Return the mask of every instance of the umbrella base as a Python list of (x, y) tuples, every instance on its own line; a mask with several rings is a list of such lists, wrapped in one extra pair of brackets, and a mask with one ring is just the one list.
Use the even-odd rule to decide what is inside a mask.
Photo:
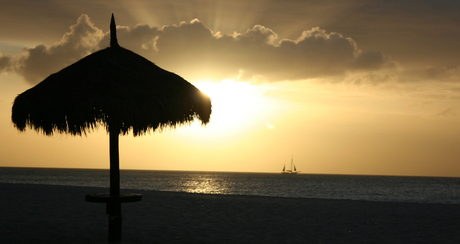
[(85, 200), (88, 202), (104, 203), (115, 202), (125, 203), (126, 202), (136, 202), (141, 201), (142, 197), (142, 195), (133, 193), (119, 194), (119, 196), (115, 197), (110, 197), (110, 193), (101, 193), (97, 194), (87, 194)]
[(143, 195), (132, 193), (124, 194), (120, 194), (112, 198), (109, 193), (101, 193), (99, 194), (87, 194), (85, 199), (87, 202), (106, 203), (107, 205), (106, 211), (109, 216), (109, 223), (108, 230), (109, 228), (108, 239), (109, 242), (117, 242), (121, 240), (122, 226), (121, 203), (132, 202), (136, 202), (141, 201)]

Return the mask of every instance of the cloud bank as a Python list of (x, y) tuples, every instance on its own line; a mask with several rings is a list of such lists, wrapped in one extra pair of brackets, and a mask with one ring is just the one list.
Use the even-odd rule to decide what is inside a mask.
[[(205, 79), (218, 80), (238, 77), (241, 81), (270, 82), (328, 77), (343, 81), (347, 74), (360, 73), (359, 83), (369, 80), (375, 83), (387, 82), (389, 80), (396, 80), (397, 64), (382, 52), (375, 50), (360, 51), (357, 43), (351, 38), (315, 27), (305, 31), (295, 40), (279, 38), (278, 34), (269, 28), (257, 25), (243, 33), (223, 34), (219, 32), (214, 32), (197, 19), (188, 22), (183, 22), (178, 25), (168, 25), (161, 28), (139, 25), (132, 27), (117, 26), (119, 44), (149, 59), (161, 67), (179, 74), (188, 79)], [(14, 72), (24, 77), (27, 82), (35, 84), (52, 74), (93, 52), (109, 46), (109, 34), (96, 27), (87, 15), (83, 14), (64, 36), (52, 46), (39, 45), (35, 47), (24, 49), (20, 55), (14, 56), (0, 55), (0, 72)], [(450, 80), (452, 76), (458, 76), (458, 69), (440, 69), (419, 71), (418, 80), (430, 76), (443, 77)]]

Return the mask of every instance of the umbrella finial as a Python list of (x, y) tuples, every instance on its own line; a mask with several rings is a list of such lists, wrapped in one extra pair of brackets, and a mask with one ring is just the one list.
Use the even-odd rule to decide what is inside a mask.
[(119, 45), (117, 41), (116, 32), (116, 26), (114, 16), (112, 12), (112, 14), (110, 28), (110, 46), (113, 47), (119, 47)]

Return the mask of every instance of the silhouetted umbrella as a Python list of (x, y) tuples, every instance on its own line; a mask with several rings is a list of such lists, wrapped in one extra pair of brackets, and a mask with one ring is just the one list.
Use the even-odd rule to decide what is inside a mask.
[[(109, 218), (118, 216), (119, 201), (136, 201), (140, 200), (140, 196), (122, 196), (119, 192), (119, 169), (118, 136), (127, 134), (131, 131), (135, 136), (144, 134), (148, 131), (190, 123), (196, 118), (204, 124), (209, 122), (211, 111), (211, 101), (207, 96), (191, 84), (179, 76), (160, 68), (148, 60), (130, 51), (119, 46), (117, 42), (115, 21), (113, 15), (110, 26), (111, 36), (110, 47), (99, 51), (87, 56), (75, 63), (48, 77), (34, 87), (17, 96), (12, 107), (12, 120), (16, 128), (23, 132), (27, 127), (51, 136), (54, 132), (82, 135), (101, 125), (105, 126), (110, 138), (110, 195), (103, 195), (96, 197), (90, 197), (89, 201), (102, 201), (108, 204), (108, 212), (115, 212)], [(117, 239), (121, 238), (121, 212), (120, 210), (119, 237), (111, 237)], [(111, 227), (109, 222), (109, 240), (111, 233)]]

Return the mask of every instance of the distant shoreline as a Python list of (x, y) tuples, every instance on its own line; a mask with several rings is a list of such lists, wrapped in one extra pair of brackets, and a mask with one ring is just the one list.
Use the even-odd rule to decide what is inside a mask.
[[(458, 232), (460, 224), (459, 204), (394, 203), (390, 202), (374, 202), (350, 200), (333, 200), (255, 196), (215, 195), (152, 191), (125, 191), (143, 194), (143, 200), (138, 203), (122, 204), (123, 222), (123, 243), (355, 243), (359, 242), (386, 243), (460, 243)], [(0, 237), (3, 243), (106, 243), (107, 235), (107, 217), (104, 204), (84, 202), (85, 194), (108, 192), (103, 188), (0, 183), (1, 200)]]

